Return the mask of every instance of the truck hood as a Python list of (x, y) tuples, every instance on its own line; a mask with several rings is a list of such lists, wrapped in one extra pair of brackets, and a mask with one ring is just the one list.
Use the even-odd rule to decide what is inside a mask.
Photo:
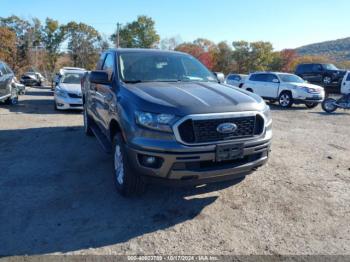
[(81, 96), (81, 85), (79, 84), (74, 84), (60, 83), (59, 86), (63, 91), (71, 93), (74, 93), (78, 95), (80, 94)]
[(235, 112), (240, 111), (260, 111), (265, 107), (265, 103), (259, 96), (231, 86), (209, 82), (147, 82), (149, 83), (125, 84), (125, 88), (135, 96), (139, 103), (140, 110), (147, 110), (151, 112), (157, 111), (162, 112), (170, 112), (179, 115), (210, 113)]

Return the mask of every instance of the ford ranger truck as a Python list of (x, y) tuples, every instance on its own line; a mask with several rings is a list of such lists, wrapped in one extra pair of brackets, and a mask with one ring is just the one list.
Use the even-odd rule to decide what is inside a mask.
[(267, 162), (272, 135), (270, 109), (258, 95), (238, 88), (218, 83), (218, 79), (202, 64), (192, 56), (179, 52), (144, 49), (113, 49), (102, 54), (95, 70), (85, 74), (82, 80), (84, 128), (86, 134), (97, 138), (105, 151), (113, 155), (113, 177), (116, 188), (122, 195), (127, 196), (143, 192), (146, 183), (155, 182), (173, 185), (189, 184), (193, 185), (240, 178), (247, 175)]

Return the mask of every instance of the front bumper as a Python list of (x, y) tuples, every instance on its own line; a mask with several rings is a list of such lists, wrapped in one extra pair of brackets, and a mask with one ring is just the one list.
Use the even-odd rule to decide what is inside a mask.
[(293, 99), (295, 103), (321, 103), (325, 98), (325, 93), (324, 91), (320, 93), (305, 93), (307, 92), (297, 93), (293, 94)]
[[(243, 143), (243, 157), (235, 160), (221, 162), (216, 162), (216, 145), (201, 147), (197, 151), (195, 147), (181, 146), (181, 150), (164, 151), (150, 150), (146, 150), (134, 145), (127, 145), (127, 151), (128, 157), (135, 172), (143, 176), (146, 181), (173, 185), (196, 184), (200, 184), (238, 178), (249, 174), (267, 162), (270, 149), (272, 131), (268, 130), (263, 138)], [(154, 156), (162, 159), (162, 165), (158, 168), (148, 168), (141, 164), (139, 159), (141, 155)], [(231, 140), (230, 144), (235, 144)]]
[(83, 110), (83, 105), (82, 98), (69, 98), (71, 97), (65, 98), (58, 96), (55, 93), (54, 98), (55, 102), (58, 109), (63, 110), (75, 109), (79, 110)]

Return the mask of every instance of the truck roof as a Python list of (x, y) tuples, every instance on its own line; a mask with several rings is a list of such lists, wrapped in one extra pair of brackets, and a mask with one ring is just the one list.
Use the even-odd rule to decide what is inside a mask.
[(182, 52), (176, 51), (166, 50), (156, 49), (138, 48), (114, 48), (109, 50), (109, 51), (116, 52), (120, 54), (123, 53), (154, 53), (159, 54), (164, 53), (175, 54), (173, 53), (182, 54), (187, 54)]

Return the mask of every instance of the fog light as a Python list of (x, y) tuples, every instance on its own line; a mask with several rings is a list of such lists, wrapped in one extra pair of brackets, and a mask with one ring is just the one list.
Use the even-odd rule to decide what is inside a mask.
[(146, 167), (155, 168), (160, 168), (163, 162), (163, 159), (159, 157), (146, 155), (140, 155), (138, 156), (140, 164)]

